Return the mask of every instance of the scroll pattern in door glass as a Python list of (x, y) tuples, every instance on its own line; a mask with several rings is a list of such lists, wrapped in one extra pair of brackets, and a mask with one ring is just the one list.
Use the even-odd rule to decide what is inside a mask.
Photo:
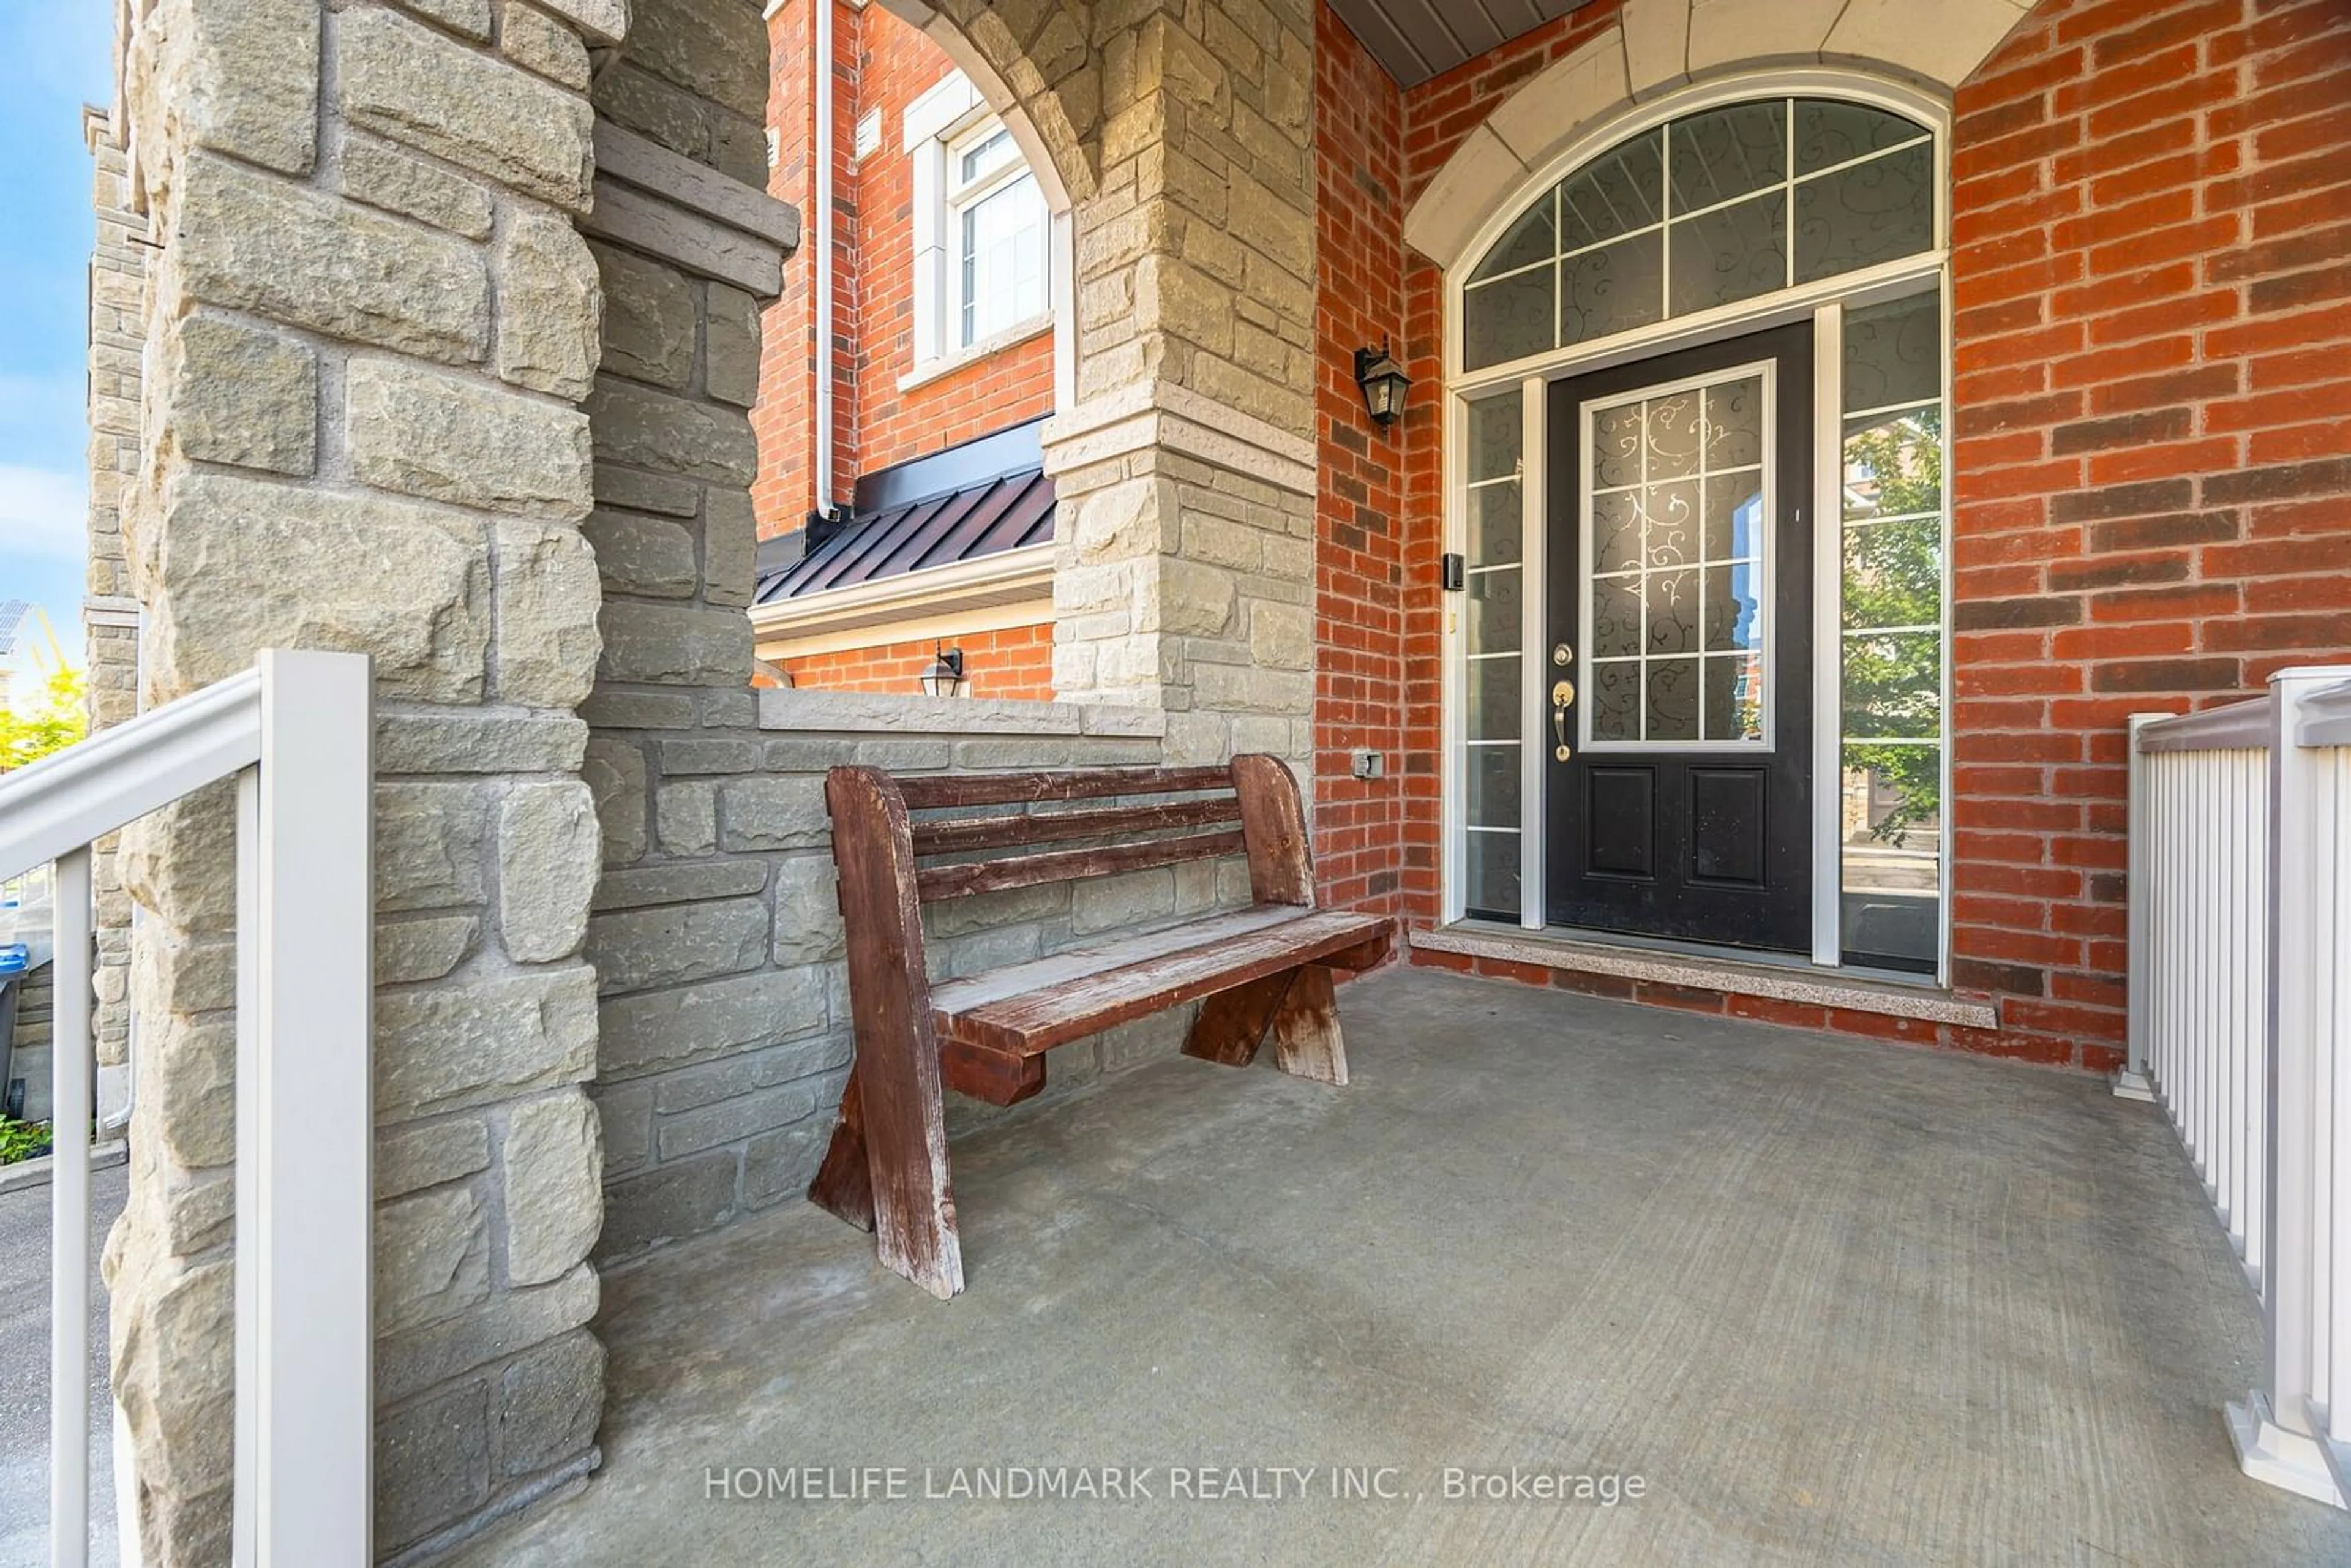
[(1751, 375), (1596, 408), (1588, 415), (1590, 520), (1583, 711), (1586, 741), (1606, 743), (1761, 742), (1767, 664), (1763, 602), (1768, 521), (1764, 480), (1764, 382)]

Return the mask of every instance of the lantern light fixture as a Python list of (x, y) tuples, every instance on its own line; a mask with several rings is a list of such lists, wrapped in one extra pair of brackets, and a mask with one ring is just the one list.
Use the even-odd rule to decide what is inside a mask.
[(1384, 428), (1394, 425), (1402, 415), (1411, 381), (1391, 353), (1388, 340), (1384, 337), (1380, 349), (1360, 348), (1355, 352), (1355, 377), (1372, 418)]
[(922, 689), (926, 695), (936, 697), (961, 696), (967, 685), (964, 652), (960, 648), (947, 649), (935, 643), (935, 660), (920, 677)]

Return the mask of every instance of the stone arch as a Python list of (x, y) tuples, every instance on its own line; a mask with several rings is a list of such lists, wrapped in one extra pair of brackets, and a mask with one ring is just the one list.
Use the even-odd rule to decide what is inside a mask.
[(882, 7), (925, 34), (972, 82), (1009, 130), (1057, 215), (1092, 197), (1099, 185), (1098, 171), (1092, 149), (1101, 92), (1091, 65), (1091, 16), (1085, 0), (1027, 0), (994, 5), (983, 0), (881, 0)]
[(1855, 68), (1925, 88), (1944, 101), (2032, 9), (2024, 0), (1627, 0), (1617, 24), (1525, 82), (1457, 147), (1406, 214), (1405, 234), (1408, 245), (1445, 268), (1454, 267), (1489, 219), (1590, 128), (1637, 103), (1684, 86), (1763, 67), (1817, 64)]

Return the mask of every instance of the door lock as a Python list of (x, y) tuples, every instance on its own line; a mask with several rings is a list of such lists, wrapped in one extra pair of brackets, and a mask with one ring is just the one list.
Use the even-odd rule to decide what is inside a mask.
[(1566, 641), (1555, 644), (1552, 652), (1552, 662), (1558, 666), (1564, 667), (1573, 664), (1573, 654), (1572, 647)]
[(1573, 753), (1567, 739), (1567, 708), (1574, 701), (1575, 688), (1572, 681), (1562, 679), (1554, 684), (1551, 694), (1552, 704), (1552, 720), (1555, 737), (1554, 760), (1562, 762), (1570, 761)]

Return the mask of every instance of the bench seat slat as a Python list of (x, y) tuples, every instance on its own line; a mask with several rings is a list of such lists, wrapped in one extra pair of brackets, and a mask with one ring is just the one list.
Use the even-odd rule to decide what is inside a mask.
[(1087, 950), (1071, 952), (933, 988), (935, 1026), (941, 1034), (996, 1051), (1034, 1055), (1102, 1030), (1309, 963), (1332, 962), (1350, 967), (1380, 961), (1393, 924), (1386, 916), (1285, 906), (1259, 906)]

